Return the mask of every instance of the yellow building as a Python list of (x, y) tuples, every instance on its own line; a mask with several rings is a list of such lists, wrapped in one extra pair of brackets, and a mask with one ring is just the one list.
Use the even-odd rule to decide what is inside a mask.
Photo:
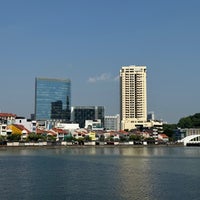
[(94, 141), (96, 140), (96, 133), (94, 132), (89, 132), (89, 136), (93, 142)]
[(24, 138), (30, 133), (30, 131), (26, 129), (23, 125), (13, 124), (11, 125), (9, 125), (8, 128), (9, 129), (12, 131), (12, 134), (18, 134), (22, 135), (23, 139)]

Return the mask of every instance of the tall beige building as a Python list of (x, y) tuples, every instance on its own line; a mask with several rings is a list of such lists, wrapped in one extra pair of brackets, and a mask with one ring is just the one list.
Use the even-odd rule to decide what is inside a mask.
[(133, 65), (129, 66), (123, 66), (120, 71), (120, 103), (121, 127), (122, 130), (128, 129), (129, 130), (136, 128), (136, 126), (144, 126), (147, 121), (147, 98), (146, 77), (146, 66), (138, 66)]

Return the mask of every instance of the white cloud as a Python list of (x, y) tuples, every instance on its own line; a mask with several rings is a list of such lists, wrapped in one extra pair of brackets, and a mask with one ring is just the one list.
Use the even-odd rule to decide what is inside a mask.
[(93, 82), (102, 81), (106, 81), (110, 79), (110, 75), (108, 73), (104, 73), (98, 76), (92, 77), (91, 76), (88, 80), (88, 82), (95, 83)]
[(115, 77), (114, 76), (114, 81), (118, 81), (119, 79), (119, 75)]
[(98, 76), (90, 77), (88, 80), (88, 82), (93, 83), (100, 81), (115, 81), (119, 80), (119, 79), (118, 75), (117, 77), (113, 77), (108, 73), (102, 73), (102, 74)]

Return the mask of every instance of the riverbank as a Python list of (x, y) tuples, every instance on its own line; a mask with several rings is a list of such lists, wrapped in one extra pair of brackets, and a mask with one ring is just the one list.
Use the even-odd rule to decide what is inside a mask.
[(0, 148), (13, 148), (11, 147), (22, 148), (57, 148), (76, 147), (150, 147), (154, 146), (152, 147), (158, 146), (156, 147), (170, 146), (174, 147), (175, 146), (179, 147), (181, 146), (185, 146), (181, 143), (173, 143), (159, 144), (149, 143), (151, 144), (145, 143), (137, 143), (129, 142), (125, 143), (115, 142), (111, 143), (103, 142), (98, 143), (94, 142), (79, 143), (65, 142), (24, 142), (9, 142), (3, 145), (0, 145)]

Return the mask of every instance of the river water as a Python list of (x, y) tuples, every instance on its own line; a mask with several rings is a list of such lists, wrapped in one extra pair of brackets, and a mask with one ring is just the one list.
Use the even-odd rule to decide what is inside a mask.
[(176, 147), (166, 146), (161, 147), (157, 146), (153, 147), (130, 147), (74, 147), (42, 148), (0, 148), (0, 200), (7, 200), (66, 200), (70, 199), (79, 200), (89, 199), (100, 200), (108, 200), (112, 199), (119, 200), (177, 200), (194, 200), (200, 199), (200, 147)]

